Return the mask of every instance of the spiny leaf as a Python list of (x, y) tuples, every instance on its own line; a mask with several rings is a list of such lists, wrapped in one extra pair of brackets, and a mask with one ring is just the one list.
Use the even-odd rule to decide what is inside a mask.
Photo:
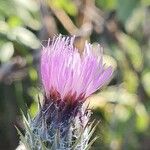
[(29, 123), (31, 123), (31, 119), (32, 121), (30, 113), (27, 113), (27, 119)]
[(85, 127), (82, 129), (81, 128), (81, 133), (78, 139), (77, 139), (72, 147), (72, 150), (75, 150), (78, 145), (78, 144), (80, 141), (82, 137), (82, 135), (83, 135), (86, 128), (88, 124), (88, 122)]
[(88, 128), (89, 130), (90, 132), (95, 122), (95, 120), (93, 120), (90, 124)]
[(20, 136), (21, 141), (27, 149), (27, 150), (31, 150), (33, 149), (29, 146), (27, 141), (24, 136), (16, 126), (15, 127), (17, 131)]
[[(22, 110), (21, 111), (24, 123), (26, 130), (27, 131), (28, 131), (30, 138), (31, 136), (31, 141), (33, 141), (34, 137), (33, 138), (34, 134), (31, 130), (29, 126), (29, 123), (24, 114)], [(28, 115), (28, 117), (29, 117), (29, 116)]]
[(92, 129), (89, 134), (88, 137), (90, 139), (96, 129), (96, 128), (99, 123), (99, 120)]
[(84, 150), (89, 150), (94, 142), (98, 139), (97, 135), (95, 138), (90, 141), (90, 142)]
[(58, 148), (59, 143), (60, 139), (60, 134), (59, 129), (57, 129), (54, 140), (52, 147), (53, 150), (54, 148), (54, 150)]
[(27, 132), (28, 130), (31, 135), (32, 135), (32, 132), (29, 126), (29, 123), (25, 116), (23, 112), (21, 111), (24, 123), (25, 127), (27, 130)]
[(41, 144), (42, 150), (47, 150), (46, 146), (45, 145), (40, 138), (39, 140)]

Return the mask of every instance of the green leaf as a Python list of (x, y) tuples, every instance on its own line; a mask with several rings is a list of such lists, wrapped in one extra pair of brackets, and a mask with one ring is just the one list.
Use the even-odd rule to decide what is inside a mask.
[(63, 9), (70, 15), (75, 16), (77, 14), (77, 10), (76, 6), (73, 1), (69, 0), (52, 0), (53, 7), (60, 8), (58, 9)]
[(39, 20), (39, 18), (40, 18), (38, 13), (39, 9), (36, 3), (33, 2), (35, 1), (30, 0), (24, 1), (20, 0), (16, 0), (17, 5), (16, 3), (17, 9), (16, 8), (17, 12), (17, 15), (25, 25), (33, 29), (34, 30), (39, 30), (41, 26), (41, 24)]
[(109, 9), (109, 11), (112, 10), (116, 9), (117, 4), (117, 0), (96, 0), (96, 3), (99, 7), (108, 11)]
[(13, 15), (18, 14), (16, 12), (16, 8), (15, 4), (13, 0), (1, 0), (0, 3), (0, 14), (3, 14), (5, 16), (10, 17), (8, 16), (15, 14)]
[(145, 6), (150, 6), (150, 0), (141, 0), (142, 5)]
[(37, 114), (38, 110), (38, 106), (37, 102), (33, 102), (30, 107), (29, 111), (32, 117), (33, 117)]
[(142, 83), (147, 94), (150, 96), (150, 70), (146, 71), (145, 71), (142, 76)]
[[(9, 30), (9, 26), (5, 21), (1, 21), (0, 19), (0, 33), (1, 33), (5, 35), (6, 33), (6, 36)], [(3, 39), (5, 39), (1, 36), (3, 35), (0, 35), (2, 40)]]
[(139, 2), (139, 0), (118, 0), (117, 11), (117, 16), (119, 20), (123, 23), (125, 23), (127, 20), (131, 15), (134, 9), (138, 6)]
[(144, 105), (141, 103), (142, 104), (139, 103), (136, 107), (136, 111), (137, 115), (136, 120), (136, 126), (139, 132), (140, 131), (141, 132), (146, 130), (149, 126), (149, 115), (146, 110)]
[(39, 48), (40, 44), (40, 43), (36, 36), (29, 30), (25, 28), (21, 27), (18, 27), (14, 29), (13, 28), (12, 32), (10, 32), (8, 36), (9, 36), (10, 39), (13, 39), (20, 42), (25, 45), (33, 49), (35, 49)]
[(13, 28), (19, 26), (21, 26), (23, 23), (21, 19), (17, 16), (10, 16), (7, 22), (10, 27)]
[(140, 46), (139, 45), (137, 41), (128, 35), (126, 34), (119, 34), (119, 37), (118, 38), (123, 49), (126, 53), (130, 59), (131, 62), (134, 68), (138, 71), (140, 71), (142, 69), (143, 65), (143, 57)]
[(27, 10), (32, 12), (37, 11), (38, 11), (38, 3), (36, 1), (32, 0), (24, 0), (26, 1), (20, 0), (12, 0), (17, 3), (16, 4), (16, 5), (22, 8), (27, 9)]
[(32, 81), (36, 81), (38, 79), (38, 75), (36, 70), (32, 67), (30, 67), (29, 70), (29, 77), (30, 77)]
[[(138, 7), (137, 8), (133, 10), (133, 12), (129, 17), (129, 18), (126, 22), (125, 27), (128, 32), (131, 33), (135, 32), (136, 33), (139, 28), (143, 25), (145, 15), (144, 12), (145, 14), (144, 9), (146, 8)], [(140, 30), (139, 31), (140, 33)]]
[(137, 76), (136, 73), (131, 70), (127, 69), (125, 70), (123, 70), (123, 76), (125, 83), (124, 83), (126, 87), (126, 88), (128, 91), (133, 93), (136, 92), (139, 84), (139, 81)]
[(5, 62), (7, 61), (13, 56), (14, 52), (14, 47), (12, 42), (8, 42), (4, 44), (3, 44), (0, 50), (0, 61)]

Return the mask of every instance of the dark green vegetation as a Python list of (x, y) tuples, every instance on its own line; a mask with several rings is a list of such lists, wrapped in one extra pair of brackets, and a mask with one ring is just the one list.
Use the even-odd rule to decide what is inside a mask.
[(101, 120), (96, 133), (100, 137), (93, 146), (94, 150), (106, 149), (117, 150), (123, 149), (126, 150), (150, 150), (150, 72), (150, 4), (150, 0), (94, 0), (79, 0), (48, 0), (44, 2), (44, 0), (0, 0), (0, 149), (5, 150), (13, 150), (18, 144), (18, 138), (14, 124), (20, 129), (22, 128), (20, 108), (26, 113), (28, 107), (32, 116), (34, 116), (37, 110), (37, 104), (38, 94), (42, 99), (41, 84), (39, 78), (39, 55), (41, 44), (45, 45), (47, 38), (59, 33), (77, 35), (76, 45), (81, 51), (85, 40), (101, 43), (104, 48), (105, 58), (106, 63), (113, 65), (115, 70), (113, 78), (108, 87), (96, 93), (91, 99), (91, 106), (94, 112), (93, 118)]

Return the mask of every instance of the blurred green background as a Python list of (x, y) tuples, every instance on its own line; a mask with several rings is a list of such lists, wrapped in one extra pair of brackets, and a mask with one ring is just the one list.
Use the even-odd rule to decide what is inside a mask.
[(19, 140), (14, 126), (22, 127), (20, 109), (22, 109), (26, 114), (27, 110), (34, 116), (37, 110), (37, 103), (38, 95), (42, 95), (41, 88), (41, 83), (39, 77), (39, 56), (41, 44), (45, 44), (47, 39), (59, 33), (67, 35), (76, 35), (76, 46), (82, 51), (85, 40), (96, 43), (100, 43), (104, 48), (104, 60), (107, 64), (111, 64), (115, 71), (112, 79), (108, 86), (102, 90), (97, 92), (90, 99), (90, 106), (93, 110), (93, 117), (101, 121), (95, 134), (98, 134), (99, 138), (92, 147), (93, 150), (150, 150), (150, 0), (46, 0), (0, 0), (0, 150), (12, 150), (17, 147)]

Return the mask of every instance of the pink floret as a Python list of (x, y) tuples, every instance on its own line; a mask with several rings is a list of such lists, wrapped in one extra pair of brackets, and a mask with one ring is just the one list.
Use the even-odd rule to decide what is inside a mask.
[(75, 48), (73, 44), (74, 42), (74, 37), (65, 37), (61, 35), (57, 36), (59, 37), (54, 37), (51, 41), (49, 40), (48, 44), (45, 48), (43, 45), (43, 49), (41, 55), (41, 75), (42, 81), (46, 95), (48, 98), (52, 98), (55, 100), (60, 99), (63, 101), (83, 101), (93, 93), (106, 84), (110, 79), (112, 75), (113, 70), (111, 66), (109, 67), (105, 67), (103, 63), (102, 56), (102, 49), (99, 44), (97, 47), (98, 52), (99, 50), (99, 54), (95, 54), (95, 53), (91, 44), (87, 43), (85, 43), (84, 51), (81, 56), (77, 48)]

